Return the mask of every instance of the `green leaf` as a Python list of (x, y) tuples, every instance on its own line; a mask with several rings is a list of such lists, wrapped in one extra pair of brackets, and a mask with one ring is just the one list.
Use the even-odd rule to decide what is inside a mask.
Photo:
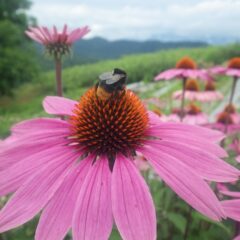
[(168, 220), (183, 234), (185, 230), (187, 220), (186, 222), (186, 220), (182, 215), (175, 213), (171, 212), (170, 211), (167, 215)]

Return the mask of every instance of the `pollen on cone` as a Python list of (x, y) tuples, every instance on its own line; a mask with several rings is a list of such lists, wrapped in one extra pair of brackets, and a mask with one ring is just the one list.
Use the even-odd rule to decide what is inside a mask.
[(71, 117), (70, 121), (73, 127), (72, 132), (75, 141), (79, 142), (83, 146), (85, 146), (87, 151), (96, 153), (97, 154), (107, 154), (107, 156), (113, 156), (118, 152), (123, 152), (127, 154), (129, 152), (141, 142), (141, 139), (148, 123), (148, 117), (144, 106), (138, 97), (130, 90), (125, 90), (112, 94), (110, 98), (106, 100), (100, 100), (96, 93), (96, 88), (92, 88), (83, 95), (74, 111), (74, 116)]

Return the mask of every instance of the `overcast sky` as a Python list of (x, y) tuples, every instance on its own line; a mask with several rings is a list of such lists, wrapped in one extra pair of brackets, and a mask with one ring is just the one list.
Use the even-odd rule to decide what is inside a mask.
[(92, 31), (87, 37), (100, 36), (111, 40), (122, 39), (147, 40), (147, 39), (168, 40), (174, 41), (179, 40), (201, 40), (211, 42), (232, 42), (240, 40), (240, 0), (143, 0), (73, 0), (32, 0), (33, 4), (30, 13), (38, 19), (39, 25), (44, 25), (49, 27), (55, 24), (61, 28), (65, 22), (72, 28), (85, 25), (89, 25)]

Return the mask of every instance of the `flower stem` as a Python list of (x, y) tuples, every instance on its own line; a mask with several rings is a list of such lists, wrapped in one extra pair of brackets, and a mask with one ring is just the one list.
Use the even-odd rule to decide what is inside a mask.
[[(228, 105), (229, 103), (229, 106), (231, 105), (233, 101), (234, 93), (235, 93), (236, 85), (238, 79), (239, 78), (235, 76), (233, 79), (233, 80), (230, 96), (229, 101)], [(226, 134), (228, 129), (229, 121), (227, 121), (225, 126), (224, 133)], [(230, 106), (228, 109), (227, 113), (228, 112), (229, 115), (230, 113)]]
[(56, 81), (56, 85), (57, 95), (59, 96), (63, 96), (62, 83), (62, 63), (61, 58), (57, 57), (55, 57), (55, 65)]
[(180, 116), (180, 120), (182, 123), (184, 116), (184, 110), (185, 96), (185, 92), (186, 78), (183, 78), (182, 81), (182, 96), (181, 101)]

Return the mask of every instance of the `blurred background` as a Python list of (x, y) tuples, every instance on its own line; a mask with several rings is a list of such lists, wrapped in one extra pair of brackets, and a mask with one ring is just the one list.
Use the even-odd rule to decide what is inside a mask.
[[(24, 33), (28, 26), (36, 25), (50, 27), (56, 25), (60, 30), (66, 22), (71, 29), (87, 25), (92, 30), (85, 38), (74, 44), (72, 54), (64, 59), (63, 83), (65, 96), (75, 99), (78, 99), (87, 88), (97, 82), (97, 78), (100, 73), (111, 70), (115, 67), (122, 68), (128, 73), (130, 87), (139, 94), (141, 98), (157, 97), (163, 102), (170, 101), (165, 107), (166, 112), (170, 109), (171, 104), (170, 96), (180, 85), (177, 81), (172, 84), (163, 82), (153, 83), (154, 76), (161, 71), (175, 66), (176, 61), (180, 58), (187, 55), (195, 59), (200, 67), (209, 67), (226, 62), (229, 58), (240, 55), (240, 0), (159, 0), (149, 1), (127, 0), (118, 1), (104, 0), (100, 1), (94, 0), (30, 0), (0, 0), (0, 138), (7, 136), (11, 125), (21, 120), (45, 115), (42, 109), (41, 102), (45, 95), (55, 95), (54, 65), (52, 60), (45, 55), (42, 46), (30, 40)], [(158, 217), (159, 225), (159, 239), (180, 239), (185, 227), (186, 221), (183, 216), (172, 211), (165, 213), (171, 205), (172, 192), (164, 188), (162, 192), (158, 190), (155, 197), (156, 205), (158, 210), (164, 209)], [(195, 218), (201, 218), (204, 231), (198, 231), (199, 220), (195, 225), (194, 220), (189, 239), (230, 239), (231, 229), (220, 223), (213, 223), (196, 214)], [(33, 239), (37, 218), (30, 223), (19, 229), (0, 235), (0, 240), (28, 240)], [(218, 87), (225, 93), (229, 91), (230, 83), (224, 80), (218, 82)], [(115, 229), (110, 239), (114, 240), (121, 239)], [(218, 108), (220, 103), (214, 103), (211, 107), (212, 111)], [(164, 203), (157, 202), (164, 195), (166, 199)], [(181, 201), (182, 207), (188, 209), (186, 205)], [(153, 189), (159, 183), (153, 183)]]

